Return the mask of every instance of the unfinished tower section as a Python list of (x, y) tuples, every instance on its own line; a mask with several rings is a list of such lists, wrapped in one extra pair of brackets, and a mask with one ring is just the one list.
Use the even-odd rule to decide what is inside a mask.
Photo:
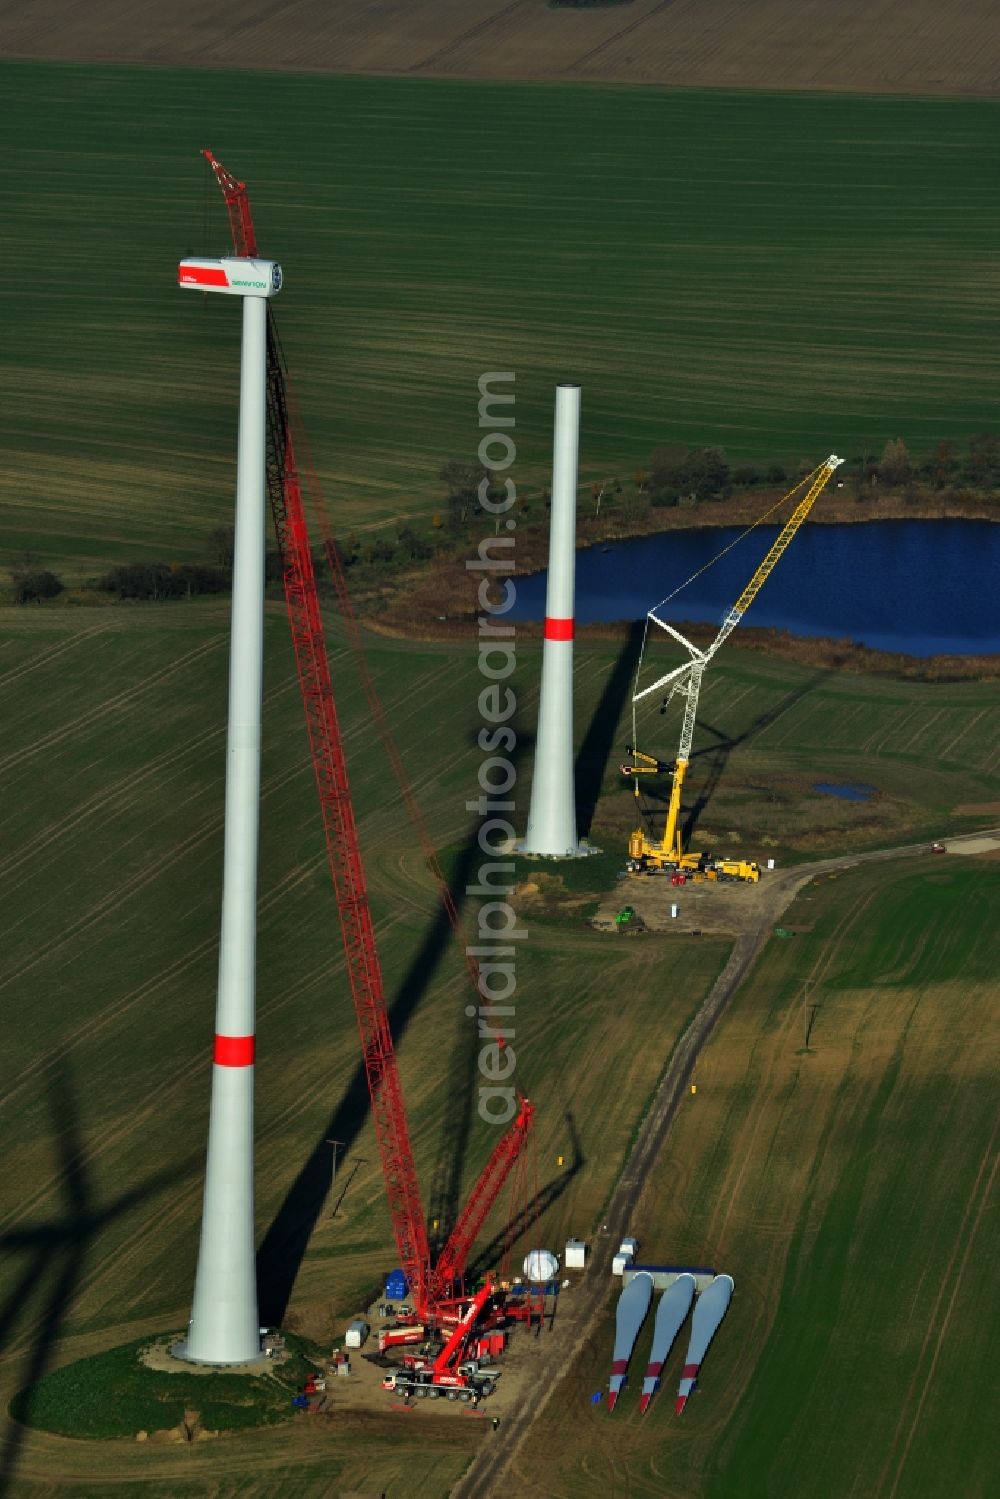
[(577, 832), (573, 748), (573, 690), (576, 504), (581, 394), (579, 385), (567, 383), (556, 387), (549, 558), (538, 722), (527, 832), (517, 851), (531, 855), (562, 858), (580, 856), (595, 851), (580, 843)]

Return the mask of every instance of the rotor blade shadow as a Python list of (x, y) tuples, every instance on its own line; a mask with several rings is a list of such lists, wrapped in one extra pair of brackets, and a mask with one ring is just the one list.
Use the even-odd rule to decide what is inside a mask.
[[(463, 1004), (445, 1074), (449, 1080), (446, 1117), (443, 1124), (436, 1163), (432, 1174), (428, 1216), (429, 1228), (436, 1220), (438, 1227), (432, 1233), (432, 1253), (444, 1244), (458, 1216), (476, 1086), (479, 1075), (476, 1062), (480, 1042), (478, 1014), (467, 1016), (466, 1005), (486, 1003), (485, 997), (475, 995), (470, 986)], [(467, 887), (478, 884), (477, 869), (485, 858), (478, 839), (478, 829), (472, 829), (469, 834), (450, 881), (452, 898), (460, 910), (465, 900)], [(525, 751), (521, 737), (509, 757), (516, 773)], [(500, 888), (496, 893), (501, 897), (507, 892)], [(506, 878), (513, 879), (513, 865)]]
[(706, 776), (684, 820), (683, 845), (687, 846), (700, 817), (709, 805), (722, 779), (733, 751), (747, 744), (814, 691), (821, 683), (837, 671), (831, 667), (816, 671), (810, 678), (793, 689), (775, 704), (756, 717), (742, 733), (731, 737), (723, 736), (720, 731), (706, 724), (702, 725), (717, 737), (718, 743), (698, 752), (700, 757), (708, 763)]
[(498, 1263), (506, 1250), (514, 1245), (519, 1237), (532, 1228), (543, 1213), (557, 1202), (586, 1164), (573, 1113), (567, 1112), (565, 1119), (570, 1137), (572, 1154), (569, 1165), (539, 1189), (537, 1200), (528, 1203), (473, 1256), (467, 1274), (470, 1278), (480, 1275)]
[(0, 1450), (0, 1496), (13, 1491), (20, 1449), (26, 1432), (24, 1418), (30, 1418), (32, 1390), (49, 1370), (80, 1285), (91, 1243), (103, 1228), (145, 1199), (190, 1172), (193, 1161), (162, 1171), (147, 1182), (121, 1194), (103, 1208), (94, 1205), (89, 1154), (81, 1132), (72, 1075), (65, 1059), (57, 1060), (47, 1092), (52, 1139), (56, 1149), (67, 1207), (62, 1217), (31, 1228), (16, 1229), (0, 1238), (0, 1249), (9, 1252), (23, 1251), (31, 1255), (24, 1273), (0, 1310), (0, 1336), (8, 1347), (14, 1328), (31, 1307), (30, 1289), (45, 1290), (43, 1304), (23, 1371), (19, 1375), (19, 1390), (11, 1404), (11, 1416)]

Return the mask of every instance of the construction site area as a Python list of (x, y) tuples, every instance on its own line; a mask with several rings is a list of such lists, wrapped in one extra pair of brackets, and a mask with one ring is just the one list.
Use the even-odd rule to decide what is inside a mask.
[[(173, 372), (113, 398), (160, 408), (146, 440), (187, 495), (162, 527), (174, 559), (148, 568), (153, 595), (129, 591), (140, 568), (93, 468), (80, 516), (51, 488), (83, 575), (99, 552), (114, 584), (64, 586), (26, 543), (11, 566), (12, 600), (0, 609), (3, 813), (9, 1070), (0, 1087), (11, 1193), (0, 1217), (0, 1496), (102, 1493), (573, 1499), (596, 1495), (916, 1499), (990, 1492), (988, 1226), (995, 1211), (996, 900), (1000, 893), (1000, 710), (993, 681), (820, 669), (742, 645), (743, 623), (796, 560), (852, 459), (832, 408), (803, 431), (812, 451), (755, 494), (753, 514), (678, 579), (641, 572), (646, 615), (610, 638), (580, 626), (580, 513), (612, 487), (594, 455), (610, 417), (588, 394), (604, 377), (586, 358), (547, 357), (544, 381), (479, 366), (463, 387), (479, 465), (445, 464), (472, 516), (409, 508), (399, 474), (329, 475), (328, 422), (396, 431), (387, 388), (359, 361), (355, 397), (330, 391), (302, 333), (326, 290), (302, 240), (327, 234), (322, 212), (241, 163), (238, 143), (184, 153), (199, 224), (161, 243), (188, 189), (134, 233), (138, 299)], [(400, 629), (407, 599), (442, 559), (458, 578), (449, 635)], [(512, 622), (518, 533), (545, 538), (544, 611), (525, 634)], [(740, 577), (723, 611), (693, 630), (701, 590), (723, 562)], [(373, 570), (386, 525), (411, 532), (410, 561), (391, 577)], [(521, 430), (536, 455), (531, 483), (515, 479)], [(62, 358), (54, 325), (37, 358)]]

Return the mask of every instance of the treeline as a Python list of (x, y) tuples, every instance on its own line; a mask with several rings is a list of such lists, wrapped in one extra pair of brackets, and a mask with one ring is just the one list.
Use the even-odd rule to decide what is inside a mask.
[[(591, 506), (581, 496), (580, 518), (599, 521), (610, 513), (626, 527), (639, 524), (650, 509), (708, 505), (758, 490), (787, 490), (817, 467), (815, 458), (790, 466), (779, 464), (731, 464), (723, 447), (694, 448), (666, 444), (653, 451), (648, 466), (627, 479), (612, 477), (591, 483)], [(992, 432), (974, 436), (963, 446), (942, 440), (925, 459), (913, 458), (902, 438), (887, 440), (880, 455), (868, 451), (848, 458), (836, 477), (860, 502), (883, 493), (898, 493), (915, 502), (930, 492), (941, 494), (942, 501), (996, 497), (1000, 491), (1000, 438)], [(452, 460), (441, 469), (445, 505), (434, 517), (434, 526), (447, 536), (460, 536), (482, 531), (484, 516), (478, 500), (480, 484), (489, 477), (481, 466)], [(552, 504), (548, 489), (531, 493), (522, 489), (511, 510), (515, 520), (529, 527), (544, 520)]]
[[(838, 478), (850, 485), (859, 500), (879, 490), (908, 492), (914, 498), (929, 489), (938, 492), (950, 491), (955, 496), (966, 490), (981, 498), (1000, 490), (1000, 437), (992, 432), (972, 436), (963, 448), (953, 441), (940, 441), (925, 459), (914, 458), (901, 438), (887, 440), (880, 456), (867, 452), (849, 458)], [(635, 490), (656, 507), (729, 499), (736, 491), (792, 484), (812, 471), (816, 464), (805, 460), (790, 470), (780, 464), (731, 466), (722, 447), (695, 449), (661, 447), (651, 457), (649, 471), (635, 475)], [(618, 480), (613, 483), (617, 494), (626, 492)]]
[[(580, 503), (581, 534), (588, 534), (608, 516), (612, 534), (647, 529), (650, 508), (708, 505), (759, 489), (772, 492), (790, 487), (815, 467), (815, 459), (795, 465), (731, 465), (723, 447), (693, 448), (665, 445), (653, 451), (648, 467), (627, 480), (610, 478), (591, 484), (591, 505)], [(485, 516), (479, 493), (498, 500), (505, 491), (491, 485), (489, 472), (479, 464), (451, 459), (440, 469), (441, 503), (429, 520), (380, 529), (364, 539), (353, 532), (335, 542), (344, 568), (357, 588), (378, 591), (383, 580), (482, 534)], [(838, 481), (861, 504), (888, 492), (915, 503), (935, 493), (943, 503), (1000, 498), (1000, 435), (981, 432), (962, 445), (943, 439), (923, 459), (912, 456), (902, 438), (888, 439), (880, 453), (856, 453), (837, 474)], [(212, 560), (201, 563), (137, 562), (115, 565), (84, 588), (123, 601), (161, 601), (227, 593), (231, 589), (234, 531), (229, 525), (212, 531), (207, 541)], [(66, 592), (62, 580), (31, 553), (24, 553), (10, 570), (11, 598), (16, 605), (42, 604)], [(520, 488), (511, 515), (526, 534), (542, 537), (551, 501), (549, 490)], [(281, 583), (281, 564), (276, 550), (266, 553), (265, 574), (268, 584)], [(329, 572), (322, 547), (313, 550), (314, 570), (323, 589)], [(503, 523), (499, 515), (493, 521), (498, 531)]]
[(231, 587), (231, 570), (210, 566), (155, 563), (134, 563), (115, 566), (93, 583), (95, 591), (110, 594), (120, 601), (129, 600), (158, 601), (191, 597), (197, 595), (226, 593)]
[[(88, 585), (93, 591), (110, 595), (120, 601), (160, 601), (229, 593), (232, 583), (234, 532), (232, 526), (215, 529), (210, 538), (215, 560), (212, 564), (190, 564), (143, 562), (116, 565)], [(408, 563), (425, 560), (434, 553), (434, 544), (414, 527), (405, 523), (394, 531), (381, 531), (363, 543), (355, 534), (335, 543), (343, 568), (364, 583)], [(265, 552), (265, 584), (278, 585), (282, 580), (282, 564), (276, 548)], [(323, 546), (312, 547), (313, 570), (321, 589), (327, 586), (328, 567)]]

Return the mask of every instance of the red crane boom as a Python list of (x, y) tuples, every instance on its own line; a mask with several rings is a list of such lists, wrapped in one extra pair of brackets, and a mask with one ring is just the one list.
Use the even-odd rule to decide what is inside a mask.
[[(494, 1149), (435, 1266), (431, 1268), (426, 1227), (389, 1020), (331, 678), (308, 531), (290, 423), (284, 364), (269, 302), (267, 341), (267, 484), (281, 563), (284, 589), (351, 990), (358, 1023), (376, 1133), (398, 1255), (410, 1285), (416, 1314), (426, 1319), (453, 1296), (478, 1233), (525, 1146), (535, 1107), (523, 1097), (517, 1117)], [(226, 170), (209, 149), (204, 154), (224, 195), (236, 255), (256, 257), (257, 243), (246, 186)], [(394, 770), (406, 775), (366, 667), (361, 674), (370, 705), (388, 743)], [(357, 654), (357, 626), (331, 539), (326, 549)], [(460, 918), (435, 856), (433, 864), (453, 928), (460, 932)], [(430, 844), (418, 815), (422, 843)], [(416, 810), (412, 791), (403, 798)], [(469, 972), (478, 981), (478, 967)]]

